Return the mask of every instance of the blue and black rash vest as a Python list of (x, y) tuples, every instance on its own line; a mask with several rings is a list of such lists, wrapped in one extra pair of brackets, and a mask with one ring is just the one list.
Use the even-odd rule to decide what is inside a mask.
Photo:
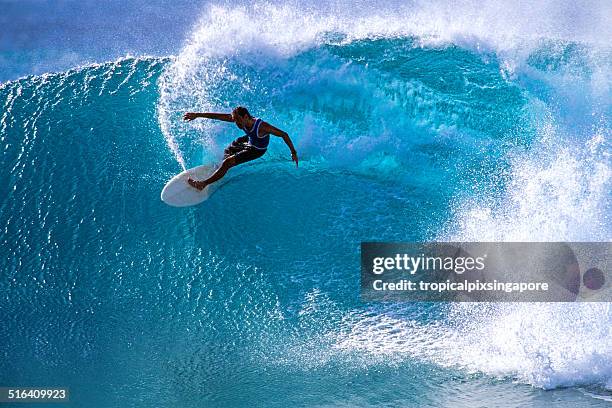
[(248, 144), (251, 146), (260, 150), (266, 150), (268, 146), (270, 137), (269, 134), (259, 137), (259, 128), (262, 122), (262, 120), (258, 118), (255, 122), (252, 129), (245, 134), (248, 138)]

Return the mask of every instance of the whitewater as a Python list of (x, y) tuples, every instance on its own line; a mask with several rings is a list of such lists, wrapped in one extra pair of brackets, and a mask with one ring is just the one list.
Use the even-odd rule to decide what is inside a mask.
[[(197, 11), (193, 27), (177, 52), (161, 56), (129, 56), (0, 83), (1, 199), (1, 309), (8, 317), (1, 328), (0, 383), (10, 385), (53, 383), (70, 385), (76, 406), (202, 406), (397, 406), (550, 406), (604, 406), (612, 400), (612, 310), (609, 303), (551, 304), (363, 304), (359, 297), (359, 244), (363, 241), (608, 241), (612, 238), (610, 142), (612, 99), (611, 5), (607, 2), (408, 2), (335, 2), (322, 4), (273, 2), (207, 4)], [(226, 145), (238, 135), (235, 127), (204, 120), (183, 122), (185, 111), (228, 111), (237, 105), (247, 106), (255, 115), (287, 131), (296, 144), (301, 166), (296, 170), (283, 143), (273, 139), (264, 159), (230, 170), (226, 184), (201, 206), (178, 210), (159, 202), (159, 192), (169, 178), (188, 167), (219, 162)]]

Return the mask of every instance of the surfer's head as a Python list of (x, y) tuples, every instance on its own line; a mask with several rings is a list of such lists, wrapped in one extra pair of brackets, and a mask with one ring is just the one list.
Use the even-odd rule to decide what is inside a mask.
[(245, 129), (252, 126), (252, 122), (253, 118), (249, 112), (246, 107), (241, 106), (237, 106), (239, 107), (234, 108), (232, 112), (232, 117), (237, 126), (242, 129)]

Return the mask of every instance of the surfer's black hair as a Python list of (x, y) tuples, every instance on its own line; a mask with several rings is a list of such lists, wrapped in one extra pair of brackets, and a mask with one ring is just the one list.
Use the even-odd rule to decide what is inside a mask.
[(244, 107), (242, 106), (238, 106), (232, 111), (242, 117), (246, 116), (245, 115), (249, 117), (252, 117), (248, 110)]

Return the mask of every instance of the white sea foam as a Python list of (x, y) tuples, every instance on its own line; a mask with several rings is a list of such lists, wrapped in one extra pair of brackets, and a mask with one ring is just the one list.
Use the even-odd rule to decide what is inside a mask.
[(544, 389), (580, 385), (609, 387), (612, 379), (612, 342), (609, 330), (612, 310), (609, 303), (572, 304), (550, 304), (535, 306), (531, 304), (510, 304), (500, 309), (499, 305), (466, 303), (454, 306), (446, 322), (430, 323), (408, 321), (398, 316), (397, 311), (364, 315), (337, 336), (334, 352), (359, 352), (371, 361), (395, 361), (407, 358), (420, 361), (435, 363), (445, 367), (463, 369), (469, 372), (481, 372), (502, 378), (510, 377)]

